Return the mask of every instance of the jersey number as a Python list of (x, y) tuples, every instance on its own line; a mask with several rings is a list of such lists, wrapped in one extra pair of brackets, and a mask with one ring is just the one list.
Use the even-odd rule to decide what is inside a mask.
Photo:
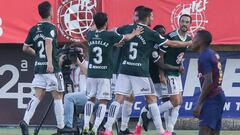
[(132, 42), (131, 41), (130, 46), (129, 53), (130, 51), (129, 58), (131, 60), (135, 60), (137, 57), (137, 51), (136, 47), (138, 46), (138, 43), (134, 42)]
[(102, 62), (102, 49), (99, 47), (94, 47), (93, 50), (94, 53), (96, 53), (96, 57), (98, 57), (93, 59), (94, 63), (99, 64), (103, 63)]
[(43, 41), (39, 41), (38, 44), (39, 49), (40, 47), (39, 56), (41, 58), (46, 58), (46, 56), (47, 55), (43, 54), (44, 50), (44, 42)]

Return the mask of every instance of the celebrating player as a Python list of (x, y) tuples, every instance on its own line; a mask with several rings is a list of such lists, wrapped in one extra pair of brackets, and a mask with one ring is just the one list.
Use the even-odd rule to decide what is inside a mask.
[(155, 44), (158, 44), (155, 46), (159, 46), (166, 43), (171, 46), (177, 46), (182, 47), (186, 46), (191, 45), (191, 42), (185, 42), (171, 41), (166, 39), (161, 36), (156, 32), (152, 31), (148, 26), (150, 25), (153, 18), (152, 9), (146, 7), (138, 13), (138, 18), (139, 20), (138, 24), (128, 25), (118, 28), (117, 31), (118, 33), (123, 34), (132, 30), (138, 27), (144, 28), (144, 33), (135, 37), (131, 40), (125, 43), (122, 49), (121, 62), (119, 71), (119, 75), (117, 79), (116, 90), (115, 89), (116, 95), (115, 101), (113, 101), (110, 107), (108, 117), (107, 123), (105, 125), (106, 130), (101, 134), (106, 135), (112, 135), (112, 126), (116, 119), (116, 117), (119, 111), (120, 105), (124, 100), (125, 96), (130, 96), (133, 92), (134, 96), (144, 95), (146, 98), (150, 112), (153, 114), (154, 123), (157, 129), (159, 135), (168, 135), (169, 133), (163, 129), (160, 116), (160, 113), (158, 109), (156, 95), (154, 87), (152, 85), (152, 81), (149, 77), (149, 58)]
[(30, 54), (35, 56), (35, 74), (32, 83), (33, 88), (35, 89), (35, 93), (33, 97), (30, 101), (27, 108), (23, 119), (20, 123), (21, 130), (23, 135), (29, 135), (28, 126), (30, 121), (35, 112), (35, 110), (45, 94), (45, 91), (50, 91), (54, 99), (54, 107), (57, 124), (58, 131), (59, 133), (64, 126), (64, 117), (63, 112), (64, 114), (62, 99), (62, 92), (64, 91), (64, 87), (62, 73), (60, 72), (60, 68), (57, 55), (57, 35), (56, 26), (50, 22), (53, 16), (53, 12), (52, 7), (50, 3), (46, 1), (38, 5), (38, 10), (42, 20), (41, 22), (31, 28), (29, 32), (23, 47), (23, 51)]
[[(126, 33), (126, 35), (119, 35), (114, 32), (110, 32), (106, 31), (108, 24), (108, 18), (106, 14), (101, 12), (97, 12), (93, 17), (97, 30), (89, 31), (87, 37), (89, 49), (89, 57), (87, 85), (87, 92), (88, 100), (85, 106), (84, 113), (84, 134), (89, 134), (96, 135), (98, 128), (102, 121), (105, 115), (106, 109), (106, 105), (111, 98), (111, 80), (113, 72), (112, 56), (113, 46), (116, 43), (123, 42), (121, 41), (129, 40), (138, 35), (141, 34), (142, 30), (141, 28), (137, 28)], [(100, 103), (98, 108), (94, 125), (93, 130), (89, 131), (89, 123), (92, 113), (95, 102), (96, 97)]]
[(223, 108), (225, 103), (225, 96), (223, 91), (221, 87), (223, 74), (222, 71), (222, 67), (220, 61), (220, 57), (216, 52), (209, 48), (210, 45), (212, 40), (212, 36), (211, 33), (205, 30), (202, 30), (197, 32), (195, 37), (193, 39), (193, 49), (198, 51), (200, 54), (198, 62), (198, 76), (200, 80), (201, 86), (201, 91), (202, 91), (198, 101), (194, 109), (193, 115), (198, 118), (200, 119), (200, 124), (199, 135), (219, 135), (220, 133), (222, 116), (223, 112)]
[[(164, 114), (164, 115), (166, 122), (166, 129), (172, 132), (173, 132), (174, 128), (174, 124), (175, 125), (179, 114), (179, 110), (181, 106), (182, 102), (182, 94), (183, 88), (181, 78), (181, 73), (178, 71), (165, 71), (165, 74), (167, 77), (169, 89), (168, 90), (167, 96), (170, 96), (170, 100), (159, 106), (159, 108), (163, 113), (166, 109), (166, 114)], [(192, 19), (190, 15), (184, 14), (180, 16), (179, 21), (179, 29), (175, 30), (167, 35), (166, 37), (170, 40), (185, 41), (190, 41), (192, 36), (188, 35), (188, 31), (191, 25)], [(164, 63), (176, 66), (182, 65), (184, 59), (184, 55), (188, 47), (178, 48), (166, 47), (168, 48), (165, 48), (166, 53), (164, 55)], [(162, 80), (165, 76), (161, 76)], [(169, 111), (171, 108), (171, 112)]]

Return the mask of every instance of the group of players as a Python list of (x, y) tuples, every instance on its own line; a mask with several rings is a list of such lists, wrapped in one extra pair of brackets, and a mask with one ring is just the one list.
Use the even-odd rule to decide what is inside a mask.
[[(100, 12), (96, 13), (93, 17), (96, 28), (89, 31), (87, 37), (89, 57), (89, 61), (87, 75), (87, 94), (88, 100), (84, 109), (84, 130), (83, 134), (96, 135), (94, 134), (112, 135), (112, 127), (122, 107), (121, 128), (120, 133), (127, 135), (141, 135), (142, 126), (147, 131), (149, 119), (152, 119), (157, 131), (158, 135), (172, 135), (182, 101), (182, 89), (181, 75), (184, 71), (182, 63), (184, 59), (184, 53), (189, 47), (201, 52), (199, 60), (199, 75), (202, 86), (202, 93), (194, 110), (194, 116), (201, 119), (199, 135), (218, 135), (220, 130), (223, 105), (225, 101), (223, 91), (221, 87), (222, 76), (221, 65), (219, 61), (219, 55), (208, 48), (212, 40), (211, 34), (205, 30), (198, 31), (193, 41), (188, 34), (189, 27), (191, 26), (192, 19), (190, 15), (184, 14), (179, 18), (179, 28), (166, 35), (161, 35), (161, 31), (166, 30), (161, 27), (155, 27), (155, 31), (150, 29), (151, 23), (153, 19), (153, 9), (143, 6), (137, 6), (134, 11), (134, 23), (117, 28), (113, 31), (108, 31), (108, 18), (106, 13)], [(64, 127), (62, 93), (64, 90), (62, 77), (56, 52), (57, 46), (57, 42), (56, 27), (50, 22), (53, 15), (51, 5), (47, 2), (43, 2), (38, 6), (39, 13), (43, 20), (33, 27), (30, 30), (22, 50), (35, 56), (35, 73), (32, 85), (36, 92), (34, 97), (29, 103), (23, 121), (19, 122), (23, 134), (28, 134), (28, 126), (37, 106), (44, 95), (45, 91), (51, 91), (54, 98), (54, 107), (59, 133)], [(138, 123), (134, 133), (130, 132), (128, 128), (128, 124), (134, 100), (134, 96), (145, 96), (146, 102), (146, 106), (142, 108)], [(93, 128), (89, 129), (89, 123), (92, 116), (94, 104), (99, 101), (99, 103)], [(99, 129), (107, 111), (107, 104), (112, 98), (112, 91), (115, 97), (108, 109), (108, 114), (107, 121), (102, 129)], [(166, 129), (162, 128), (161, 113), (164, 113)], [(159, 105), (156, 103), (160, 97), (164, 102)], [(115, 86), (112, 90), (111, 86)]]

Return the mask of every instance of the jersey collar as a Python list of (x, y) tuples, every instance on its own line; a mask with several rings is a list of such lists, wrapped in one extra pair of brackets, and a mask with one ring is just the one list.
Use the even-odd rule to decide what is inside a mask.
[(187, 35), (186, 33), (184, 37), (183, 37), (180, 35), (178, 31), (180, 30), (178, 29), (176, 30), (177, 34), (182, 41), (186, 41), (187, 37)]

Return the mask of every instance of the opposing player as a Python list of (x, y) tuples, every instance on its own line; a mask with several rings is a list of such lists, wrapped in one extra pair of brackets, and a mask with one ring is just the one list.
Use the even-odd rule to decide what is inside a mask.
[(63, 112), (64, 114), (62, 99), (62, 93), (64, 90), (63, 77), (60, 71), (60, 67), (58, 62), (57, 51), (57, 35), (56, 26), (50, 22), (53, 16), (53, 12), (51, 4), (46, 1), (38, 4), (38, 12), (42, 19), (43, 20), (31, 28), (26, 39), (23, 47), (23, 51), (32, 55), (35, 56), (35, 73), (34, 78), (32, 82), (32, 87), (34, 88), (35, 92), (34, 96), (30, 101), (28, 105), (23, 119), (20, 123), (20, 127), (23, 135), (29, 135), (28, 126), (30, 121), (35, 112), (35, 110), (45, 94), (45, 91), (50, 91), (54, 99), (54, 107), (57, 124), (58, 131), (59, 133), (64, 126), (64, 117)]
[(135, 37), (131, 40), (125, 43), (122, 49), (122, 53), (121, 63), (119, 71), (119, 75), (117, 79), (116, 90), (116, 97), (110, 106), (109, 110), (107, 123), (105, 125), (106, 130), (101, 133), (104, 135), (112, 135), (112, 126), (116, 119), (116, 117), (119, 111), (120, 105), (124, 100), (125, 96), (129, 96), (133, 93), (135, 97), (141, 95), (145, 96), (147, 101), (150, 112), (153, 114), (154, 123), (157, 129), (159, 135), (169, 135), (169, 132), (165, 131), (162, 126), (160, 115), (157, 104), (157, 100), (155, 90), (149, 77), (149, 58), (155, 44), (159, 46), (165, 43), (172, 46), (182, 46), (180, 47), (191, 45), (190, 41), (185, 43), (184, 42), (172, 41), (167, 40), (161, 36), (156, 32), (152, 31), (148, 26), (150, 25), (153, 18), (152, 13), (152, 9), (146, 7), (138, 13), (139, 20), (138, 24), (128, 25), (118, 28), (117, 31), (119, 33), (126, 33), (138, 27), (142, 27), (144, 29), (144, 33)]
[[(142, 30), (141, 28), (137, 28), (129, 32), (124, 35), (119, 35), (114, 32), (108, 32), (107, 30), (108, 22), (108, 18), (106, 13), (98, 12), (93, 17), (97, 30), (89, 31), (87, 37), (88, 44), (89, 48), (89, 57), (87, 85), (87, 92), (88, 100), (85, 106), (84, 113), (84, 134), (89, 134), (96, 135), (99, 125), (101, 124), (106, 112), (106, 106), (109, 100), (111, 100), (111, 80), (113, 72), (112, 56), (113, 46), (116, 43), (123, 42), (121, 41), (129, 40), (138, 35), (141, 34)], [(92, 113), (96, 98), (97, 98), (99, 102), (99, 106), (96, 115), (95, 124), (94, 122), (93, 130), (89, 131), (89, 123)]]
[(223, 74), (222, 69), (222, 67), (220, 61), (220, 57), (216, 52), (209, 48), (210, 45), (212, 40), (212, 36), (211, 33), (205, 30), (201, 30), (196, 33), (196, 35), (193, 40), (193, 45), (194, 43), (193, 49), (198, 51), (200, 54), (198, 61), (198, 76), (200, 80), (201, 86), (201, 94), (192, 114), (196, 117), (200, 119), (200, 123), (199, 124), (200, 128), (199, 131), (199, 135), (219, 135), (220, 133), (223, 110), (225, 102), (225, 96), (223, 91), (221, 87)]

